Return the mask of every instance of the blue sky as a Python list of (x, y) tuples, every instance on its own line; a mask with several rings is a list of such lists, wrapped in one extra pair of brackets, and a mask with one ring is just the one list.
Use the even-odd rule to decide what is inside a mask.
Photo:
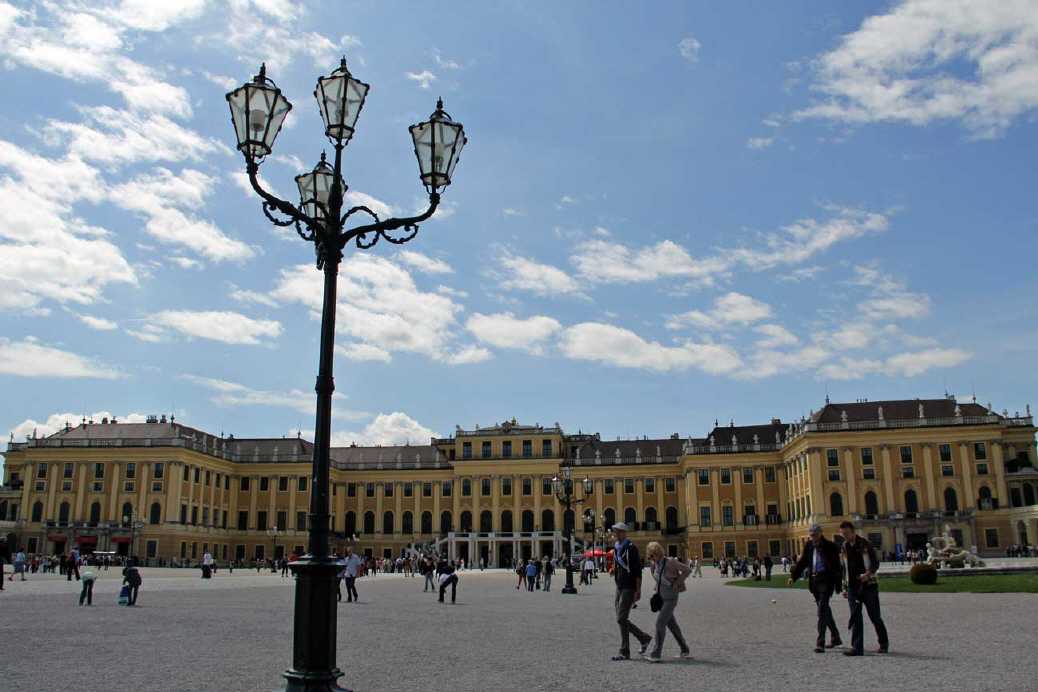
[(170, 413), (188, 424), (241, 437), (312, 431), (320, 285), (310, 245), (273, 229), (244, 185), (223, 94), (255, 73), (261, 59), (296, 108), (261, 173), (271, 187), (290, 198), (293, 175), (313, 165), (326, 145), (311, 91), (345, 52), (354, 75), (373, 84), (344, 164), (353, 202), (408, 215), (424, 204), (407, 126), (429, 116), (439, 95), (470, 137), (441, 212), (407, 245), (347, 254), (341, 280), (334, 426), (338, 443), (425, 442), (428, 436), (511, 418), (615, 435), (704, 435), (716, 418), (746, 423), (804, 415), (824, 401), (973, 394), (998, 409), (1023, 410), (1036, 386), (1033, 256), (1038, 242), (1034, 170), (1038, 100), (1038, 17), (1029, 2), (773, 3), (654, 3), (636, 12), (621, 3), (450, 3), (434, 13), (408, 2), (295, 3), (278, 0), (16, 3), (0, 0), (0, 206), (0, 425), (18, 438), (88, 416)]

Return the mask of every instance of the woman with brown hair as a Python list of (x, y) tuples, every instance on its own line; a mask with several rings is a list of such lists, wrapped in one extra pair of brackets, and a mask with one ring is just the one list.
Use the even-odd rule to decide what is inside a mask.
[(674, 615), (680, 592), (686, 591), (685, 582), (690, 573), (689, 567), (680, 560), (666, 558), (663, 547), (656, 541), (648, 543), (646, 557), (652, 561), (651, 573), (656, 582), (656, 591), (650, 603), (651, 608), (657, 613), (656, 632), (652, 649), (646, 658), (649, 662), (658, 663), (661, 659), (663, 644), (667, 629), (672, 633), (680, 648), (679, 658), (690, 658), (690, 650)]

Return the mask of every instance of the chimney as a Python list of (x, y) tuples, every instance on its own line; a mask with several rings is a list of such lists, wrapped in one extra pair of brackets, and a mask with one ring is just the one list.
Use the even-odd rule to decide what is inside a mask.
[(103, 417), (101, 421), (102, 426), (103, 425), (107, 425), (109, 423), (109, 419), (107, 417)]
[(167, 423), (167, 419), (165, 414), (162, 414), (159, 422), (165, 424), (163, 423)]

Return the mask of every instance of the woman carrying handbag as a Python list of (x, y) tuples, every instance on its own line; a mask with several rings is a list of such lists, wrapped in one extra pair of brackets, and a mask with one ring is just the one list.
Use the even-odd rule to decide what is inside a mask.
[(653, 562), (651, 572), (656, 582), (656, 591), (650, 599), (650, 609), (657, 613), (656, 632), (651, 652), (645, 658), (650, 662), (657, 663), (661, 661), (663, 643), (668, 628), (680, 647), (679, 658), (690, 658), (690, 650), (683, 636), (674, 614), (680, 593), (686, 590), (685, 582), (691, 571), (681, 560), (665, 558), (663, 547), (657, 542), (650, 542), (645, 555)]

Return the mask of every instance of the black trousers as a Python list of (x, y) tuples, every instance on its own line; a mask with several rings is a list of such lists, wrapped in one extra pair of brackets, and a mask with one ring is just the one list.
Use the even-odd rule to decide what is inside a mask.
[(94, 584), (94, 580), (83, 580), (81, 592), (78, 604), (83, 605), (84, 599), (88, 605), (92, 605), (92, 593)]
[(128, 585), (129, 595), (128, 605), (135, 605), (138, 597), (139, 585), (133, 585)]
[(832, 583), (818, 581), (813, 586), (812, 593), (816, 601), (817, 613), (817, 646), (824, 646), (826, 630), (830, 631), (832, 641), (840, 641), (839, 633), (834, 620), (830, 605), (830, 600), (836, 588)]
[(850, 608), (851, 645), (853, 650), (859, 653), (863, 652), (863, 623), (862, 608), (863, 604), (876, 631), (880, 648), (887, 649), (889, 645), (888, 634), (881, 615), (878, 586), (872, 585), (857, 589), (849, 589), (848, 594), (848, 601)]
[(356, 577), (348, 576), (344, 578), (347, 590), (347, 597), (348, 603), (359, 599), (355, 585)]
[(444, 603), (445, 592), (449, 584), (451, 588), (451, 602), (455, 604), (456, 596), (456, 589), (458, 581), (458, 577), (455, 575), (451, 575), (451, 577), (442, 583), (441, 582), (439, 593), (439, 601)]

